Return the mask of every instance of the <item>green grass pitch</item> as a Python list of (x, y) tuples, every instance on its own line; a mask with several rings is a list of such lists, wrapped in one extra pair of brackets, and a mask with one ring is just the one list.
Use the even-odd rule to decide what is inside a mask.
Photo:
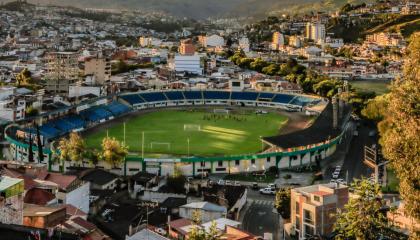
[[(189, 150), (190, 156), (205, 156), (228, 155), (246, 153), (255, 153), (261, 150), (260, 136), (270, 136), (278, 134), (280, 129), (288, 121), (287, 117), (281, 115), (273, 112), (257, 115), (252, 111), (242, 112), (241, 114), (231, 113), (229, 117), (223, 114), (217, 114), (219, 117), (211, 117), (212, 113), (208, 111), (198, 110), (164, 110), (155, 112), (147, 113), (126, 120), (126, 144), (131, 152), (141, 153), (142, 139), (142, 132), (144, 132), (144, 151), (146, 157), (179, 156), (188, 156), (188, 138), (189, 140)], [(110, 127), (97, 130), (85, 137), (88, 148), (100, 148), (101, 141), (106, 135), (108, 130), (109, 136), (114, 137), (123, 142), (124, 136), (123, 132), (124, 126), (123, 122)], [(194, 129), (184, 130), (184, 124), (196, 125), (200, 125), (201, 130)]]

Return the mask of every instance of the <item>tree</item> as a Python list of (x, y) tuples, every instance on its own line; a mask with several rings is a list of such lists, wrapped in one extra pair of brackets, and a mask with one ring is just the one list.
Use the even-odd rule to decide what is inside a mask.
[(30, 117), (37, 116), (39, 114), (39, 110), (38, 109), (33, 107), (34, 106), (29, 106), (26, 110), (26, 117)]
[(208, 232), (203, 228), (197, 225), (199, 224), (195, 223), (194, 224), (194, 225), (191, 230), (191, 231), (188, 235), (188, 239), (191, 240), (220, 240), (220, 233), (218, 229), (217, 228), (217, 223), (214, 221), (212, 221), (209, 229)]
[(351, 198), (344, 208), (342, 212), (339, 211), (335, 228), (338, 234), (336, 239), (351, 239), (364, 240), (377, 239), (377, 237), (386, 232), (387, 224), (385, 215), (381, 210), (382, 205), (380, 193), (380, 186), (372, 183), (366, 179), (357, 179), (350, 185), (354, 192), (355, 197)]
[(20, 73), (16, 75), (16, 85), (19, 86), (27, 86), (31, 84), (32, 84), (31, 72), (26, 68), (24, 68)]
[(291, 192), (289, 188), (282, 188), (277, 191), (275, 197), (275, 206), (279, 214), (285, 219), (289, 219), (290, 217), (290, 206), (291, 196)]
[(389, 102), (389, 94), (385, 94), (376, 97), (373, 99), (368, 100), (367, 104), (361, 112), (362, 116), (363, 116), (368, 119), (372, 120), (376, 122), (383, 120), (387, 110)]
[(392, 83), (389, 95), (389, 102), (385, 112), (384, 119), (377, 125), (381, 136), (380, 141), (385, 158), (389, 160), (392, 167), (396, 172), (397, 176), (400, 181), (399, 189), (402, 197), (405, 203), (405, 212), (416, 220), (420, 222), (420, 128), (420, 32), (412, 35), (405, 60), (402, 77), (397, 79)]
[(123, 162), (128, 153), (128, 148), (119, 142), (119, 141), (112, 137), (105, 137), (102, 141), (102, 148), (101, 159), (115, 168), (115, 167), (120, 166)]
[(62, 138), (59, 142), (60, 157), (59, 157), (62, 162), (65, 161), (71, 161), (78, 164), (83, 161), (86, 151), (86, 146), (84, 141), (81, 136), (77, 133), (71, 132), (68, 139), (64, 138)]

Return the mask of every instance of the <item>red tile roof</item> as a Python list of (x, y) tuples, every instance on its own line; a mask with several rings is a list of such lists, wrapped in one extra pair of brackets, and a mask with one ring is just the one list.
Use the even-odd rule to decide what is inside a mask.
[(24, 198), (24, 203), (34, 204), (39, 205), (45, 205), (52, 200), (55, 199), (55, 195), (43, 189), (35, 188), (31, 188), (33, 189), (28, 190)]
[(66, 204), (65, 207), (66, 205), (66, 214), (72, 216), (79, 216), (83, 218), (87, 217), (87, 213), (86, 213), (83, 211), (70, 204)]
[(189, 220), (184, 218), (182, 218), (169, 222), (170, 227), (174, 229), (180, 233), (184, 235), (188, 233), (181, 229), (182, 227), (187, 226), (192, 224), (192, 221)]
[(59, 173), (48, 173), (48, 174), (44, 179), (44, 180), (53, 182), (57, 184), (62, 189), (67, 189), (71, 183), (73, 183), (77, 178), (76, 176), (70, 175), (66, 175)]

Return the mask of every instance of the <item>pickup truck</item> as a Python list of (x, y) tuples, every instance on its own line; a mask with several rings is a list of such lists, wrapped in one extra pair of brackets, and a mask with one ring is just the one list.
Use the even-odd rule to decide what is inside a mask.
[(275, 189), (271, 188), (267, 188), (269, 187), (265, 188), (259, 190), (260, 194), (275, 195), (276, 192)]

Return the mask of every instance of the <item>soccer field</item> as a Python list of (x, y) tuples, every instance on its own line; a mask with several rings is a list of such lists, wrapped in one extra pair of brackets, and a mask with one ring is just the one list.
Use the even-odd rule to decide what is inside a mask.
[[(278, 134), (282, 126), (284, 126), (288, 118), (277, 113), (256, 114), (252, 111), (244, 112), (240, 114), (234, 113), (228, 115), (221, 113), (215, 115), (211, 112), (207, 111), (189, 110), (163, 110), (156, 112), (146, 113), (126, 120), (126, 143), (129, 147), (129, 152), (134, 152), (141, 153), (142, 145), (142, 132), (144, 132), (144, 148), (145, 156), (152, 157), (157, 157), (165, 155), (187, 156), (189, 151), (190, 156), (204, 156), (225, 155), (245, 153), (254, 153), (261, 150), (260, 136), (270, 136)], [(93, 132), (86, 135), (85, 139), (89, 148), (99, 148), (102, 140), (108, 132), (109, 136), (114, 137), (121, 141), (124, 139), (124, 124), (121, 122), (110, 127), (100, 126)]]

